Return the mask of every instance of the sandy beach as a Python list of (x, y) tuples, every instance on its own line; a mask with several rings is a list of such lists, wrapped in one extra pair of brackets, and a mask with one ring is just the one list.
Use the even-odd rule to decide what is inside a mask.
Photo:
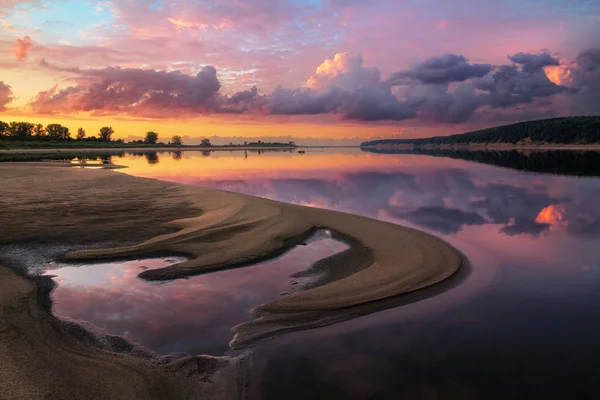
[[(3, 222), (0, 245), (61, 245), (74, 250), (58, 256), (73, 261), (138, 258), (156, 255), (186, 255), (190, 260), (163, 269), (143, 271), (139, 277), (148, 280), (171, 280), (222, 269), (246, 266), (278, 255), (303, 241), (318, 228), (331, 229), (333, 236), (350, 244), (349, 250), (320, 262), (319, 268), (329, 273), (320, 286), (263, 304), (254, 311), (257, 319), (236, 327), (235, 343), (240, 345), (284, 331), (332, 323), (357, 307), (434, 285), (454, 275), (464, 262), (460, 253), (442, 240), (419, 231), (359, 216), (281, 203), (239, 194), (130, 176), (107, 170), (78, 169), (8, 163), (0, 165), (0, 185), (3, 189), (0, 205), (0, 218)], [(0, 327), (0, 354), (4, 362), (0, 368), (0, 379), (8, 384), (12, 398), (35, 398), (38, 393), (50, 393), (51, 398), (78, 398), (77, 393), (99, 393), (96, 398), (115, 398), (113, 389), (126, 394), (118, 398), (189, 398), (193, 395), (216, 398), (231, 398), (237, 389), (236, 360), (198, 357), (161, 365), (142, 359), (101, 349), (84, 342), (50, 313), (47, 285), (15, 272), (24, 266), (0, 255), (0, 262), (9, 267), (0, 267), (0, 309), (3, 315)], [(202, 380), (189, 378), (195, 374), (205, 376)], [(189, 373), (191, 363), (197, 367)]]

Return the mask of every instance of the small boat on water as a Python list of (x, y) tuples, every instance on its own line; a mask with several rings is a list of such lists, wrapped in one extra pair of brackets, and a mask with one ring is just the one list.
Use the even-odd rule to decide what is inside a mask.
[(305, 151), (303, 150), (299, 150), (298, 153), (301, 154), (305, 154)]

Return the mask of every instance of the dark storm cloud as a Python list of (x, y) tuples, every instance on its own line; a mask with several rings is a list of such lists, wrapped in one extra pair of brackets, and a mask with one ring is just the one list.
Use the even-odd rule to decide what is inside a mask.
[(558, 59), (552, 57), (549, 53), (545, 52), (541, 54), (533, 54), (520, 52), (515, 54), (507, 57), (508, 59), (517, 64), (522, 65), (522, 71), (529, 73), (533, 73), (540, 70), (544, 67), (549, 66), (557, 66), (560, 64)]
[(392, 74), (388, 81), (390, 85), (395, 85), (402, 84), (408, 78), (420, 81), (425, 84), (444, 84), (452, 82), (462, 82), (468, 79), (482, 77), (489, 73), (492, 69), (491, 64), (469, 64), (464, 56), (453, 54), (445, 54), (441, 56), (430, 58), (408, 71), (402, 71)]

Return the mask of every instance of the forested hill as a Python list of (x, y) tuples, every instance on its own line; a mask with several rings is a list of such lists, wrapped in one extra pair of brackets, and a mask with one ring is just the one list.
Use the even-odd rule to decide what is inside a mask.
[(454, 145), (485, 144), (590, 144), (600, 144), (600, 116), (590, 116), (588, 117), (568, 117), (524, 122), (453, 135), (414, 139), (389, 139), (363, 142), (360, 147), (389, 146), (401, 145), (411, 146), (431, 146)]

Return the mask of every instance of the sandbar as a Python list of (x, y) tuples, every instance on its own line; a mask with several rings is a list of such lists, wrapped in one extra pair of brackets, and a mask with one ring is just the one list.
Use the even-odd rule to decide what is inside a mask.
[[(321, 268), (344, 272), (331, 274), (329, 280), (316, 287), (260, 305), (253, 312), (257, 319), (236, 327), (235, 345), (244, 345), (276, 333), (336, 322), (336, 317), (356, 307), (395, 297), (434, 285), (456, 274), (464, 262), (460, 253), (443, 240), (420, 231), (356, 215), (288, 204), (230, 192), (134, 177), (108, 170), (66, 168), (6, 163), (0, 165), (0, 219), (2, 226), (1, 244), (61, 244), (76, 249), (61, 256), (71, 261), (86, 261), (135, 258), (157, 255), (185, 255), (189, 260), (165, 268), (140, 272), (141, 278), (151, 281), (178, 279), (221, 269), (243, 267), (277, 256), (303, 241), (318, 228), (328, 229), (351, 246), (347, 251), (322, 261)], [(19, 267), (0, 255), (0, 262), (13, 268), (0, 267), (0, 306), (3, 314), (0, 329), (0, 378), (18, 394), (24, 385), (40, 391), (59, 385), (53, 378), (47, 381), (34, 379), (38, 372), (61, 379), (89, 374), (89, 380), (83, 379), (72, 386), (101, 388), (110, 378), (127, 387), (132, 398), (158, 398), (149, 389), (154, 379), (170, 391), (169, 398), (187, 398), (182, 386), (194, 393), (210, 392), (213, 398), (223, 395), (223, 387), (216, 388), (215, 378), (223, 385), (229, 378), (228, 391), (236, 388), (231, 371), (233, 360), (217, 359), (222, 366), (199, 386), (178, 382), (178, 369), (171, 364), (157, 366), (148, 361), (87, 346), (67, 332), (44, 304), (49, 301), (34, 279), (15, 272)], [(77, 365), (73, 358), (81, 362), (78, 368), (59, 368), (57, 362)], [(48, 355), (32, 361), (36, 353)], [(16, 395), (12, 398), (31, 398)]]

